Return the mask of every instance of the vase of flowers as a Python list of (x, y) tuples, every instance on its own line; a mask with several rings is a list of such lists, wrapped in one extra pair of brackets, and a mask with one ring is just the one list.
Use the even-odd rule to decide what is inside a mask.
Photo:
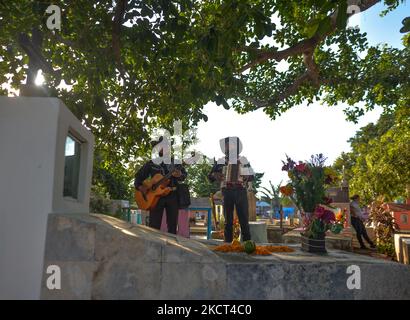
[(319, 253), (326, 253), (325, 238), (327, 230), (336, 233), (340, 233), (343, 228), (343, 217), (339, 215), (337, 218), (334, 212), (336, 210), (328, 205), (333, 201), (326, 196), (326, 187), (336, 181), (336, 175), (332, 169), (324, 165), (326, 159), (322, 154), (318, 154), (311, 157), (310, 161), (302, 162), (297, 163), (287, 156), (286, 163), (284, 160), (282, 170), (287, 171), (290, 182), (286, 185), (279, 188), (282, 194), (289, 197), (295, 204), (301, 213), (303, 222), (302, 243), (302, 250)]

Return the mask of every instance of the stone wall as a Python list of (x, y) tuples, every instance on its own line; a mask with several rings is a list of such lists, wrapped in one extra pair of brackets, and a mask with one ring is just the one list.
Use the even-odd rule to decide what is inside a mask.
[[(244, 253), (216, 253), (209, 249), (210, 242), (200, 242), (162, 233), (141, 225), (132, 225), (108, 216), (99, 215), (55, 214), (49, 216), (44, 268), (51, 264), (60, 266), (62, 278), (60, 290), (49, 290), (45, 285), (48, 275), (44, 272), (42, 292), (42, 299), (301, 299), (410, 299), (410, 268), (404, 265), (331, 249), (326, 256), (317, 256), (297, 250), (301, 245), (294, 245), (296, 251), (292, 253), (276, 253), (269, 256), (251, 256)], [(345, 284), (349, 275), (346, 271), (349, 265), (358, 265), (361, 270), (361, 290), (349, 290)]]

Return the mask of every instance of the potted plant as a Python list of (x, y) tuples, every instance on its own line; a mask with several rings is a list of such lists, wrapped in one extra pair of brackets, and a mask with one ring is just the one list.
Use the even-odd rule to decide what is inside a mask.
[(326, 186), (335, 182), (336, 176), (332, 169), (324, 165), (326, 159), (322, 153), (311, 157), (310, 161), (297, 163), (287, 156), (286, 163), (284, 160), (282, 170), (287, 171), (290, 182), (286, 185), (279, 188), (282, 194), (289, 197), (295, 204), (301, 213), (303, 222), (302, 243), (302, 249), (311, 252), (325, 253), (325, 235), (328, 230), (334, 233), (339, 233), (343, 228), (343, 214), (336, 217), (334, 209), (328, 206), (331, 202), (331, 199), (326, 197)]

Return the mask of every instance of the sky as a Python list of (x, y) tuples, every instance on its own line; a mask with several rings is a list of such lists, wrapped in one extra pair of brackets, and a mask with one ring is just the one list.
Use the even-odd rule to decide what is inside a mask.
[[(309, 106), (303, 105), (295, 106), (275, 120), (271, 120), (260, 110), (241, 115), (232, 110), (227, 110), (213, 103), (208, 103), (203, 110), (208, 117), (207, 123), (203, 121), (199, 124), (197, 133), (199, 141), (195, 148), (210, 157), (218, 158), (222, 156), (219, 146), (219, 139), (229, 136), (239, 136), (243, 144), (243, 155), (249, 160), (255, 172), (265, 172), (261, 185), (268, 187), (270, 179), (274, 185), (287, 181), (286, 173), (281, 171), (282, 164), (281, 160), (285, 160), (286, 154), (295, 160), (308, 160), (312, 154), (323, 153), (328, 159), (326, 163), (330, 165), (342, 152), (347, 152), (351, 149), (347, 140), (354, 135), (357, 130), (371, 122), (376, 122), (381, 113), (381, 107), (369, 112), (360, 118), (357, 124), (346, 121), (343, 103), (333, 107), (325, 106), (318, 102)], [(378, 16), (383, 9), (383, 5), (379, 4), (366, 11), (355, 16), (349, 21), (349, 25), (359, 26), (362, 31), (366, 32), (369, 44), (373, 45), (384, 43), (397, 47), (402, 47), (401, 40), (402, 34), (398, 33), (402, 25), (401, 22), (406, 16), (410, 16), (410, 5), (407, 1), (394, 11), (383, 17)]]

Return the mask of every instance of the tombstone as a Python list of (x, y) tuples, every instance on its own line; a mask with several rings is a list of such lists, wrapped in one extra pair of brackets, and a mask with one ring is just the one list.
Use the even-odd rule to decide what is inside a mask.
[(405, 264), (410, 265), (410, 239), (401, 238), (401, 248), (403, 257), (403, 261), (401, 261)]
[(403, 254), (403, 248), (402, 241), (406, 239), (410, 239), (410, 233), (404, 232), (398, 232), (394, 234), (394, 243), (396, 256), (396, 260), (401, 263), (403, 263), (404, 259)]
[(0, 218), (0, 299), (40, 299), (47, 220), (49, 213), (89, 213), (89, 204), (93, 157), (94, 137), (69, 110), (62, 101), (56, 98), (32, 97), (0, 97)]
[(267, 232), (267, 226), (266, 222), (262, 221), (250, 221), (249, 223), (249, 227), (252, 240), (257, 243), (268, 243)]

